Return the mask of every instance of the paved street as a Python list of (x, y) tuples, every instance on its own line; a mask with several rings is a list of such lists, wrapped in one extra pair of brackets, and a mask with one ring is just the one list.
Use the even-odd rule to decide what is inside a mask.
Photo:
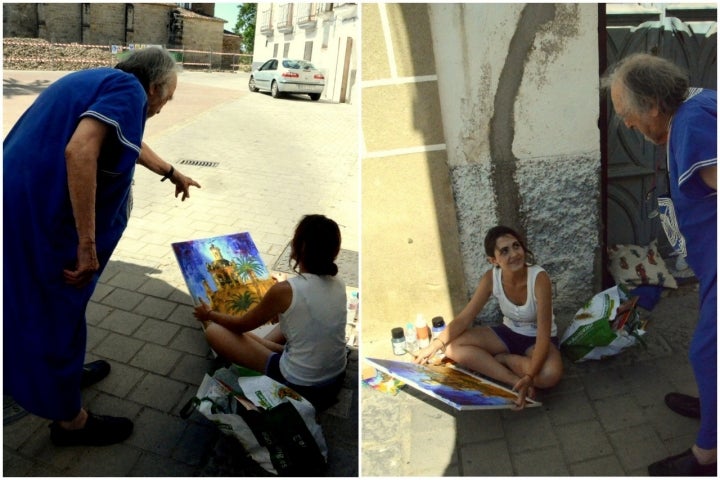
[[(128, 416), (136, 421), (134, 434), (123, 444), (100, 448), (56, 448), (49, 441), (48, 421), (29, 415), (3, 428), (3, 474), (11, 476), (141, 476), (251, 475), (257, 472), (239, 457), (237, 446), (220, 435), (216, 427), (196, 413), (187, 421), (178, 416), (182, 406), (190, 399), (213, 362), (198, 322), (192, 317), (191, 300), (169, 244), (175, 242), (245, 231), (250, 232), (266, 265), (274, 270), (293, 234), (294, 227), (304, 214), (320, 212), (340, 224), (344, 248), (355, 261), (344, 266), (357, 270), (358, 224), (357, 105), (311, 102), (306, 96), (277, 100), (265, 94), (248, 92), (246, 74), (193, 72), (181, 72), (175, 97), (158, 116), (149, 119), (144, 140), (161, 156), (202, 185), (202, 190), (193, 189), (190, 199), (183, 202), (173, 197), (173, 185), (141, 167), (135, 173), (134, 206), (129, 226), (100, 281), (88, 311), (87, 361), (103, 358), (113, 365), (108, 378), (83, 392), (86, 405), (98, 413)], [(346, 382), (338, 404), (320, 416), (329, 449), (329, 476), (358, 476), (358, 437), (357, 351), (352, 351)], [(3, 71), (3, 136), (42, 89), (65, 72), (7, 71)], [(354, 280), (350, 287), (357, 289), (357, 271), (342, 271), (341, 277)]]

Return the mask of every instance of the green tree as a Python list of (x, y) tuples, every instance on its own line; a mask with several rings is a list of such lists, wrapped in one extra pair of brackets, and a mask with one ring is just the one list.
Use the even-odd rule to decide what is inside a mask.
[(239, 11), (236, 26), (235, 24), (234, 32), (242, 36), (242, 43), (241, 47), (242, 53), (253, 54), (256, 21), (257, 3), (243, 3), (238, 6)]

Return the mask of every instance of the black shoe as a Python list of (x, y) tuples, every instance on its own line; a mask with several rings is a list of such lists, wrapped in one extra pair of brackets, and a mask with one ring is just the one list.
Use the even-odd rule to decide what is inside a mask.
[(94, 384), (105, 378), (110, 372), (110, 364), (104, 360), (96, 360), (98, 361), (91, 362), (84, 365), (83, 368), (81, 383), (81, 388), (85, 388)]
[(688, 450), (678, 455), (672, 456), (652, 464), (648, 468), (648, 472), (650, 476), (716, 476), (717, 464), (713, 463), (708, 465), (700, 465), (690, 448)]
[(674, 412), (687, 417), (694, 418), (700, 418), (700, 403), (699, 398), (679, 393), (673, 392), (667, 394), (664, 399), (667, 406)]
[(134, 426), (131, 420), (121, 417), (116, 417), (97, 415), (88, 412), (88, 417), (85, 425), (82, 429), (74, 430), (68, 430), (61, 427), (57, 421), (50, 424), (50, 428), (51, 432), (50, 437), (53, 444), (57, 446), (73, 446), (77, 445), (96, 446), (103, 446), (121, 442), (128, 438), (132, 432)]

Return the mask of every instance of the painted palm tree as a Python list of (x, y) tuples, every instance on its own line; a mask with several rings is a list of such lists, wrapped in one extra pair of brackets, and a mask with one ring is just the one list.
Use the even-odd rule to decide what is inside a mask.
[(252, 295), (249, 291), (246, 291), (241, 294), (233, 294), (232, 297), (225, 302), (226, 307), (233, 313), (237, 313), (242, 314), (249, 310), (252, 305), (256, 300), (256, 297)]
[(234, 257), (235, 267), (240, 278), (245, 282), (250, 282), (253, 286), (259, 299), (265, 294), (261, 289), (258, 277), (267, 274), (264, 263), (258, 258), (251, 256)]

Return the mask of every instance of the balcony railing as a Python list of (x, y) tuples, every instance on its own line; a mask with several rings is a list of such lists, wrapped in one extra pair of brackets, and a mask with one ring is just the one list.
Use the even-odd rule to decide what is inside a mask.
[(269, 8), (260, 12), (258, 26), (261, 33), (267, 35), (272, 34), (273, 30), (272, 21), (272, 12), (271, 8)]
[(311, 29), (316, 27), (317, 21), (317, 16), (319, 4), (311, 3), (299, 3), (298, 6), (298, 14), (297, 21), (298, 27), (305, 29)]
[(278, 30), (283, 33), (292, 33), (293, 29), (293, 4), (287, 3), (280, 6), (280, 11), (279, 20), (277, 24)]

